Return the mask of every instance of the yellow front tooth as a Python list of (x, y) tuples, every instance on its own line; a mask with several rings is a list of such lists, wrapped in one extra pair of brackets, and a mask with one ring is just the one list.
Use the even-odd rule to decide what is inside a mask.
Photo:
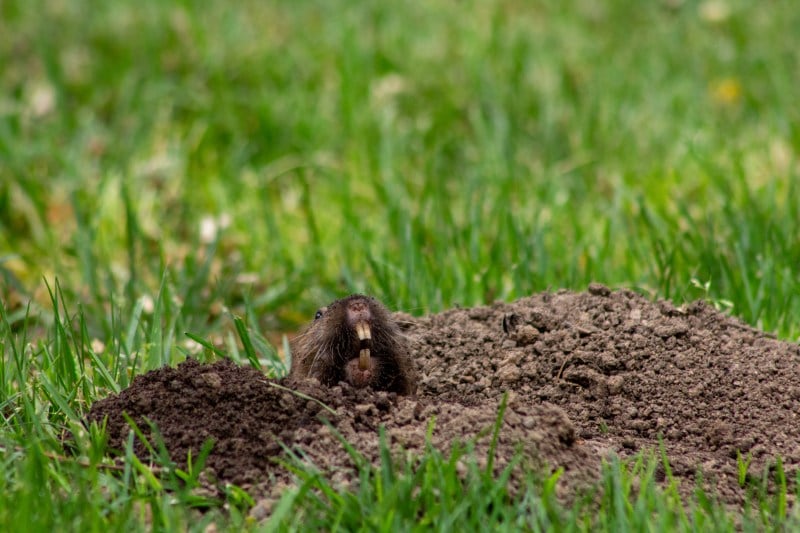
[(356, 330), (359, 340), (371, 340), (371, 328), (366, 322), (362, 321), (355, 325)]
[(370, 352), (369, 348), (360, 349), (359, 362), (358, 366), (360, 370), (364, 371), (369, 369), (370, 363)]

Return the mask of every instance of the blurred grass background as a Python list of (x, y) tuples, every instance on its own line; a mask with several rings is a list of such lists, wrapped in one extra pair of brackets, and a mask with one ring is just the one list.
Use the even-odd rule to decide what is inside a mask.
[[(228, 311), (244, 318), (262, 354), (270, 350), (260, 335), (276, 340), (313, 316), (314, 308), (351, 291), (365, 291), (414, 314), (517, 298), (544, 289), (584, 289), (592, 280), (679, 302), (704, 297), (755, 326), (795, 341), (800, 333), (800, 170), (797, 155), (800, 144), (800, 8), (794, 0), (528, 1), (510, 0), (405, 2), (273, 1), (2, 0), (0, 8), (0, 327), (4, 465), (0, 499), (23, 503), (0, 512), (0, 523), (18, 524), (38, 508), (70, 522), (106, 529), (110, 515), (119, 525), (153, 522), (129, 502), (148, 498), (162, 528), (184, 523), (185, 515), (170, 515), (170, 495), (153, 484), (132, 495), (129, 485), (57, 458), (59, 430), (77, 423), (89, 403), (127, 385), (132, 375), (178, 360), (199, 346), (186, 332), (244, 360)], [(97, 442), (83, 451), (95, 463), (103, 457)], [(66, 500), (51, 488), (76, 485)], [(101, 477), (109, 497), (91, 495)]]
[[(28, 294), (44, 296), (42, 278), (59, 278), (64, 288), (81, 300), (127, 302), (158, 291), (166, 268), (168, 284), (198, 276), (191, 296), (203, 309), (236, 304), (247, 294), (258, 312), (296, 323), (329, 298), (354, 290), (370, 291), (396, 308), (418, 313), (518, 297), (548, 288), (582, 288), (594, 280), (680, 301), (704, 296), (731, 301), (734, 313), (766, 329), (795, 336), (800, 313), (797, 160), (800, 114), (797, 104), (800, 11), (791, 1), (531, 2), (271, 2), (119, 2), (38, 1), (2, 3), (0, 102), (0, 217), (4, 276)], [(212, 252), (207, 272), (196, 272)]]

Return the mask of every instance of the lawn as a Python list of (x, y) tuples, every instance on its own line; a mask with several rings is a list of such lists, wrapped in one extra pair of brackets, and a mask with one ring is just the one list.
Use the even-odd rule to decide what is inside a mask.
[[(130, 460), (124, 472), (104, 467), (102, 433), (82, 431), (79, 421), (93, 401), (125, 388), (133, 376), (202, 352), (201, 340), (247, 365), (242, 338), (255, 338), (265, 368), (284, 338), (333, 298), (358, 290), (375, 295), (393, 309), (418, 314), (513, 299), (551, 288), (585, 289), (592, 280), (680, 303), (701, 297), (786, 341), (800, 339), (800, 205), (799, 8), (793, 0), (622, 1), (344, 2), (207, 2), (12, 0), (0, 3), (0, 277), (0, 529), (96, 530), (259, 527), (249, 514), (249, 496), (233, 487), (226, 501), (204, 501), (183, 478)], [(647, 483), (649, 464), (611, 465), (603, 478), (604, 497), (564, 507), (553, 496), (552, 480), (533, 475), (527, 495), (505, 495), (501, 480), (476, 472), (463, 484), (448, 459), (432, 452), (415, 463), (364, 467), (363, 486), (358, 493), (339, 492), (313, 475), (302, 490), (282, 500), (269, 527), (294, 528), (313, 523), (409, 530), (418, 514), (406, 505), (388, 506), (421, 492), (442, 498), (432, 523), (451, 529), (475, 526), (581, 529), (729, 527), (778, 528), (799, 517), (784, 499), (756, 494), (751, 510), (723, 509), (707, 494), (682, 505), (670, 491)], [(72, 452), (60, 444), (65, 430), (77, 434)], [(630, 492), (633, 472), (646, 490)]]

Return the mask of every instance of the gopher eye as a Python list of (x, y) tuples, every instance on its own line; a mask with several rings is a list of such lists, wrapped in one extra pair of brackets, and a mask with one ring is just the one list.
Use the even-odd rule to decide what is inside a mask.
[(317, 320), (322, 317), (325, 311), (325, 308), (318, 309), (315, 315), (314, 320)]

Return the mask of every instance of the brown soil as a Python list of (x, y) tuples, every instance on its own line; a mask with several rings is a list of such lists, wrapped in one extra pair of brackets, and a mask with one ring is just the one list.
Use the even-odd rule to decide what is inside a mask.
[[(415, 453), (423, 450), (429, 421), (435, 416), (434, 445), (446, 452), (452, 439), (465, 441), (483, 432), (476, 444), (477, 458), (486, 458), (492, 428), (504, 390), (511, 392), (498, 447), (498, 467), (502, 467), (520, 447), (528, 461), (540, 467), (565, 467), (564, 492), (596, 480), (602, 458), (613, 452), (624, 457), (643, 449), (657, 449), (661, 437), (683, 494), (691, 492), (698, 470), (726, 503), (739, 504), (745, 496), (737, 481), (737, 451), (753, 457), (751, 472), (759, 473), (779, 455), (792, 480), (800, 464), (800, 442), (797, 431), (800, 408), (800, 346), (773, 339), (699, 301), (679, 309), (667, 302), (652, 303), (631, 291), (614, 292), (595, 284), (585, 293), (544, 293), (509, 304), (450, 311), (418, 319), (398, 313), (420, 371), (419, 390), (415, 399), (341, 385), (329, 389), (314, 383), (282, 383), (323, 402), (335, 412), (277, 386), (255, 370), (222, 361), (206, 366), (190, 359), (176, 368), (163, 368), (136, 378), (128, 389), (94, 404), (87, 418), (97, 421), (107, 416), (111, 446), (121, 450), (129, 432), (121, 413), (126, 412), (144, 429), (144, 416), (157, 424), (173, 460), (181, 463), (191, 449), (195, 457), (206, 438), (216, 442), (207, 464), (216, 480), (246, 486), (262, 496), (277, 496), (292, 477), (274, 458), (285, 457), (280, 442), (299, 451), (339, 483), (353, 482), (352, 465), (341, 444), (320, 418), (325, 418), (366, 457), (378, 462), (378, 427), (383, 424), (392, 444)], [(147, 456), (143, 444), (137, 443), (136, 454)]]

